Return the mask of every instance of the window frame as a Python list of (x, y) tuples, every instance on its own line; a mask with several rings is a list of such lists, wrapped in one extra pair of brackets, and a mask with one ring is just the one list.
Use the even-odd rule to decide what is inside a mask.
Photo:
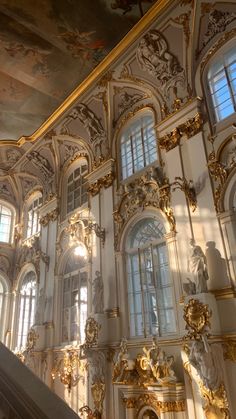
[[(236, 92), (235, 95), (235, 101), (234, 105), (235, 107), (235, 111), (231, 114), (224, 118), (218, 121), (212, 96), (210, 86), (208, 79), (208, 75), (211, 69), (215, 64), (215, 63), (219, 61), (223, 63), (226, 55), (229, 51), (235, 49), (235, 55), (236, 53), (236, 49), (234, 45), (236, 39), (235, 37), (223, 45), (220, 50), (218, 50), (216, 54), (210, 58), (202, 73), (202, 88), (205, 93), (207, 108), (210, 120), (214, 131), (217, 133), (225, 129), (232, 124), (235, 120), (236, 106)], [(231, 86), (230, 89), (231, 92)], [(228, 87), (228, 82), (227, 85)]]
[[(174, 284), (171, 271), (171, 266), (169, 258), (168, 244), (165, 237), (165, 232), (162, 238), (158, 238), (142, 246), (141, 251), (142, 251), (151, 247), (156, 249), (160, 246), (164, 244), (167, 257), (168, 269), (169, 283), (167, 284), (171, 291), (172, 301), (172, 306), (168, 308), (169, 307), (164, 307), (165, 310), (170, 308), (172, 311), (174, 322), (174, 330), (161, 333), (161, 327), (160, 314), (159, 315), (159, 319), (158, 330), (154, 332), (151, 329), (151, 325), (149, 325), (151, 331), (147, 333), (148, 323), (144, 325), (142, 334), (132, 333), (131, 324), (131, 308), (129, 299), (130, 289), (128, 269), (128, 259), (129, 255), (136, 254), (140, 258), (138, 248), (129, 249), (127, 244), (130, 240), (131, 234), (135, 229), (138, 224), (147, 220), (153, 219), (161, 224), (165, 231), (165, 226), (163, 222), (160, 218), (151, 216), (148, 213), (146, 216), (138, 219), (133, 223), (129, 226), (127, 232), (125, 236), (123, 245), (124, 247), (124, 274), (126, 279), (127, 295), (127, 301), (129, 324), (129, 334), (131, 339), (140, 339), (152, 336), (153, 334), (157, 334), (161, 338), (168, 336), (176, 335), (177, 331), (177, 317), (176, 310), (175, 295)], [(141, 313), (143, 321), (145, 321), (145, 314), (142, 313), (145, 312), (143, 303), (145, 296), (144, 294), (141, 298), (142, 302)], [(154, 287), (156, 295), (156, 301), (158, 301), (157, 294), (157, 278), (156, 283)], [(140, 279), (142, 276), (142, 271), (140, 275), (140, 265), (139, 267), (139, 271)], [(140, 284), (140, 296), (143, 291)], [(160, 290), (162, 290), (166, 287), (160, 287)], [(159, 308), (157, 306), (157, 317)], [(149, 297), (149, 289), (147, 295)], [(152, 273), (153, 277), (156, 274)], [(152, 265), (154, 266), (152, 258)]]
[(0, 341), (7, 343), (6, 341), (7, 339), (6, 335), (7, 327), (7, 323), (9, 304), (10, 302), (6, 295), (10, 292), (10, 283), (8, 278), (2, 271), (0, 274), (0, 282), (2, 286), (2, 292), (0, 298), (1, 299), (0, 306)]
[[(43, 196), (41, 191), (36, 191), (38, 192), (35, 192), (27, 199), (23, 213), (24, 221), (24, 240), (28, 240), (34, 237), (35, 236), (39, 236), (41, 231), (40, 220), (40, 215), (39, 217), (40, 209), (43, 205)], [(34, 205), (34, 202), (39, 201), (41, 200), (41, 202), (38, 202), (38, 204), (35, 209), (33, 207), (33, 215), (31, 223), (31, 234), (28, 234), (29, 226), (29, 213), (30, 207)], [(33, 231), (34, 218), (34, 214), (36, 214), (37, 220), (37, 231)]]
[[(13, 233), (14, 229), (15, 219), (16, 214), (15, 209), (12, 205), (6, 202), (7, 201), (0, 200), (0, 208), (5, 208), (9, 211), (10, 215), (9, 231), (8, 236), (9, 237), (8, 241), (4, 241), (0, 239), (0, 243), (4, 245), (11, 245), (13, 242)], [(1, 217), (1, 210), (0, 212), (0, 219)], [(0, 234), (1, 236), (1, 232)]]
[[(19, 298), (17, 310), (17, 323), (15, 339), (16, 339), (16, 348), (20, 349), (25, 346), (27, 340), (27, 336), (29, 329), (33, 326), (35, 318), (35, 314), (37, 298), (37, 287), (38, 289), (37, 280), (37, 276), (34, 270), (31, 269), (24, 272), (18, 290), (19, 294)], [(22, 294), (21, 289), (27, 284), (24, 284), (26, 277), (31, 274), (33, 276), (34, 274), (34, 281), (29, 279), (27, 283), (31, 282), (35, 282), (34, 289), (32, 287), (29, 294), (26, 293)], [(27, 302), (29, 306), (28, 315), (26, 317), (27, 310), (26, 312), (26, 308)], [(25, 320), (28, 317), (26, 329), (25, 328)], [(26, 335), (24, 332), (27, 329)], [(21, 334), (20, 331), (20, 327), (21, 329)], [(32, 289), (34, 292), (33, 294)]]
[[(74, 342), (78, 342), (82, 343), (85, 337), (85, 333), (84, 331), (86, 320), (88, 317), (88, 292), (89, 272), (89, 268), (88, 264), (86, 260), (83, 260), (84, 264), (80, 268), (72, 270), (63, 274), (61, 286), (61, 318), (60, 337), (60, 341), (62, 345), (67, 344), (71, 344)], [(75, 322), (72, 321), (72, 310), (77, 304), (72, 305), (73, 291), (77, 291), (75, 290), (79, 290), (77, 321)], [(81, 275), (86, 274), (87, 279), (86, 286), (86, 300), (82, 300), (80, 294), (81, 288)], [(70, 305), (68, 306), (64, 305), (64, 297), (65, 291), (64, 286), (66, 280), (70, 283), (69, 288), (66, 292), (69, 293)], [(76, 339), (71, 339), (71, 329), (72, 323), (77, 324), (78, 330)], [(81, 303), (86, 305), (86, 311), (85, 320), (81, 322)], [(63, 329), (64, 325), (67, 326), (68, 336), (68, 339), (63, 339)], [(72, 284), (73, 280), (78, 275), (78, 288), (73, 288)], [(64, 312), (68, 311), (68, 321), (67, 325), (64, 322)]]
[[(129, 182), (134, 178), (138, 176), (149, 168), (158, 165), (160, 161), (160, 153), (157, 136), (155, 128), (156, 124), (156, 120), (154, 111), (150, 108), (146, 107), (146, 108), (136, 112), (134, 116), (127, 121), (123, 126), (118, 135), (117, 148), (117, 155), (119, 156), (118, 163), (119, 182), (122, 184)], [(124, 137), (124, 133), (128, 131), (138, 120), (142, 120), (147, 116), (152, 116), (152, 121), (153, 123), (151, 127), (153, 130), (154, 137), (153, 140), (153, 144), (155, 145), (155, 149), (154, 154), (156, 154), (156, 158), (146, 165), (147, 153), (143, 153), (143, 159), (145, 164), (138, 170), (134, 170), (133, 152), (132, 155), (132, 168), (133, 168), (132, 172), (129, 176), (123, 177), (122, 151), (121, 146), (122, 148), (122, 138)], [(145, 149), (146, 142), (141, 135), (142, 143), (142, 150)]]
[[(64, 219), (70, 216), (81, 208), (82, 209), (88, 207), (89, 203), (88, 185), (88, 181), (86, 177), (89, 173), (89, 163), (87, 158), (85, 157), (80, 157), (80, 158), (71, 164), (67, 169), (62, 176), (61, 180), (62, 202), (62, 207), (61, 218)], [(87, 167), (86, 174), (84, 175), (85, 179), (85, 183), (87, 186), (87, 190), (86, 194), (87, 198), (85, 202), (81, 205), (73, 209), (69, 212), (67, 210), (68, 201), (67, 203), (68, 191), (68, 180), (71, 175), (80, 167), (84, 165), (88, 166)]]

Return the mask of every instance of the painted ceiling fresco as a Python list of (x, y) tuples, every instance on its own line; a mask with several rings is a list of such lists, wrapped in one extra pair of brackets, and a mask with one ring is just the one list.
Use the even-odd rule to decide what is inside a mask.
[(96, 66), (124, 36), (153, 4), (156, 0), (0, 0), (0, 139), (17, 139), (23, 135), (31, 135), (78, 85), (83, 81)]

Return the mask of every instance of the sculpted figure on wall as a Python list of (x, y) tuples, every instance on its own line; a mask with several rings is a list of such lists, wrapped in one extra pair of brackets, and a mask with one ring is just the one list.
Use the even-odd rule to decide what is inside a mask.
[(36, 325), (40, 325), (43, 323), (43, 319), (45, 307), (45, 295), (44, 290), (42, 287), (39, 292), (39, 296), (38, 296), (36, 308), (35, 315), (35, 323)]
[(95, 274), (95, 278), (93, 281), (93, 294), (94, 292), (93, 299), (93, 303), (94, 313), (103, 313), (104, 309), (104, 293), (103, 280), (101, 275), (99, 271), (96, 271)]
[(138, 47), (137, 52), (137, 59), (140, 66), (143, 70), (146, 70), (160, 81), (161, 84), (164, 85), (171, 79), (178, 74), (183, 71), (183, 70), (179, 63), (177, 58), (169, 52), (168, 47), (167, 41), (161, 33), (154, 29), (148, 32), (141, 40)]
[[(194, 283), (195, 287), (192, 287), (193, 293), (203, 293), (208, 291), (207, 286), (207, 281), (209, 277), (208, 275), (208, 271), (207, 267), (206, 258), (200, 246), (195, 244), (195, 242), (192, 238), (190, 241), (190, 251), (188, 261), (188, 270), (190, 273), (193, 280), (193, 285)], [(188, 281), (192, 282), (191, 280)]]
[(157, 382), (165, 382), (176, 381), (175, 373), (171, 367), (174, 361), (174, 356), (166, 356), (165, 352), (159, 347), (156, 341), (155, 337), (153, 337), (153, 342), (151, 348), (147, 349), (146, 347), (142, 348), (145, 355), (142, 359), (141, 366), (145, 368), (145, 364), (148, 364), (151, 370), (153, 375)]
[(32, 152), (27, 154), (26, 156), (29, 161), (31, 161), (34, 166), (40, 170), (43, 175), (45, 179), (52, 178), (53, 174), (53, 170), (47, 159), (40, 154), (40, 153), (36, 151), (32, 151)]
[(93, 143), (94, 142), (99, 138), (105, 136), (105, 132), (99, 119), (89, 107), (82, 103), (79, 103), (73, 110), (69, 116), (74, 119), (78, 118), (80, 121), (85, 127), (90, 137), (90, 141)]
[(220, 368), (220, 359), (218, 359), (216, 348), (210, 346), (208, 342), (207, 343), (207, 338), (203, 335), (201, 340), (194, 340), (191, 347), (189, 356), (189, 360), (191, 364), (195, 367), (202, 382), (204, 386), (212, 391), (218, 389), (222, 381), (222, 374)]

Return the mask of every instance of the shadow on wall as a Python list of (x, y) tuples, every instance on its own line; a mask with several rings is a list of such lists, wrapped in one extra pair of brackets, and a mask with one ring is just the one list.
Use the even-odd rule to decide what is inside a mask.
[(226, 261), (225, 259), (221, 257), (221, 253), (220, 252), (216, 247), (216, 245), (214, 241), (208, 241), (206, 244), (206, 249), (205, 253), (207, 261), (207, 263), (209, 278), (212, 282), (212, 284), (214, 284), (213, 288), (215, 288), (215, 284), (221, 285), (225, 284), (228, 279), (228, 275), (227, 270)]

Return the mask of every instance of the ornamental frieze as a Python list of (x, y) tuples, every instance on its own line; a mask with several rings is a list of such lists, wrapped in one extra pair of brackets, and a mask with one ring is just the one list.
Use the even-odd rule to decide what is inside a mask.
[(164, 135), (163, 137), (159, 138), (159, 142), (160, 148), (166, 150), (167, 152), (172, 149), (179, 145), (180, 141), (184, 135), (187, 139), (189, 139), (201, 131), (203, 124), (203, 120), (201, 115), (199, 112), (192, 118), (188, 119), (185, 123), (181, 124), (175, 128), (169, 133)]
[(124, 186), (122, 195), (119, 203), (113, 214), (115, 225), (115, 241), (117, 246), (119, 237), (127, 220), (131, 217), (138, 211), (143, 210), (148, 207), (159, 208), (165, 215), (170, 225), (170, 230), (175, 232), (176, 226), (175, 218), (173, 214), (173, 210), (170, 205), (171, 186), (168, 179), (159, 180), (153, 169), (148, 171), (143, 175), (136, 179), (132, 182)]

